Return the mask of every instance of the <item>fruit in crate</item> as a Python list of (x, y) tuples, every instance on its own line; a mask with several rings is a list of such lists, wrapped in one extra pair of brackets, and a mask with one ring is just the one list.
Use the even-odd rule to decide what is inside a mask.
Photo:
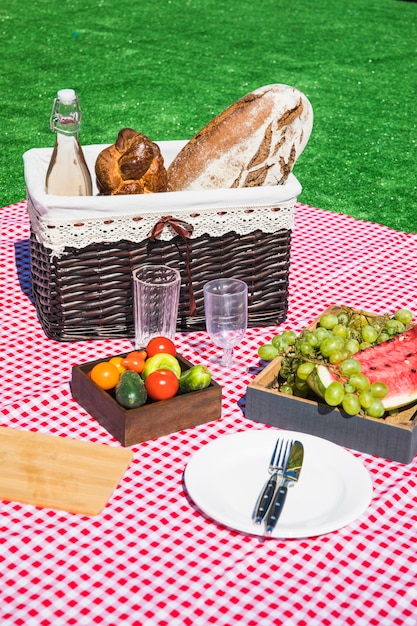
[(406, 309), (400, 309), (393, 315), (374, 315), (346, 307), (334, 307), (322, 315), (316, 324), (297, 335), (291, 331), (285, 331), (273, 338), (272, 343), (261, 346), (258, 351), (260, 358), (270, 361), (281, 353), (282, 357), (277, 379), (278, 390), (283, 393), (310, 398), (312, 393), (331, 406), (337, 406), (350, 415), (363, 414), (377, 418), (385, 417), (387, 411), (393, 411), (417, 400), (417, 326), (412, 325), (412, 313)]

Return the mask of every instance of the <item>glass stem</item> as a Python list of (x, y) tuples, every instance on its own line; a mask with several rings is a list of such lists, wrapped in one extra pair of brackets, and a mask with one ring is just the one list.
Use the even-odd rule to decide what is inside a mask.
[(231, 367), (233, 363), (233, 348), (224, 348), (222, 357), (221, 361), (221, 365), (225, 367)]

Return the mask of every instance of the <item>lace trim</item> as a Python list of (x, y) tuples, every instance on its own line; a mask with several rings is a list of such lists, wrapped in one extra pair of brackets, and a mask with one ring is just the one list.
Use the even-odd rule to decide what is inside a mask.
[(283, 229), (292, 230), (294, 222), (294, 200), (282, 204), (278, 207), (264, 206), (233, 207), (224, 210), (212, 209), (202, 209), (197, 212), (176, 210), (171, 220), (165, 218), (170, 217), (169, 208), (163, 213), (142, 213), (138, 215), (121, 215), (73, 220), (52, 220), (39, 215), (28, 196), (27, 209), (30, 217), (32, 229), (39, 242), (52, 251), (51, 256), (61, 256), (68, 247), (80, 249), (97, 242), (116, 242), (122, 240), (140, 242), (156, 233), (158, 239), (167, 241), (178, 235), (177, 223), (186, 231), (191, 238), (197, 238), (203, 235), (218, 237), (232, 231), (245, 235), (257, 230), (267, 233), (272, 233)]

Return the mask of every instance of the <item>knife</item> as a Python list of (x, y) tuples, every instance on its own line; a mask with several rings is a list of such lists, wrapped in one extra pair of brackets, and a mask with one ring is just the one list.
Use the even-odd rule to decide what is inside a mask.
[(274, 529), (282, 512), (289, 486), (294, 484), (298, 481), (304, 457), (304, 451), (303, 444), (298, 441), (294, 441), (287, 465), (283, 475), (283, 480), (281, 485), (275, 495), (267, 514), (266, 521), (266, 536), (270, 536)]

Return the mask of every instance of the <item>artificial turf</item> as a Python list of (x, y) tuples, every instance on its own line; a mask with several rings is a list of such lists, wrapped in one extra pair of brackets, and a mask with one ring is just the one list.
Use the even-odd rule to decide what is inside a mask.
[(417, 3), (403, 0), (224, 0), (63, 0), (57, 3), (48, 0), (1, 0), (0, 8), (2, 121), (2, 148), (0, 152), (0, 207), (25, 199), (22, 153), (29, 148), (52, 146), (54, 138), (48, 127), (52, 101), (58, 89), (71, 86), (78, 92), (83, 111), (81, 143), (112, 143), (121, 128), (130, 126), (156, 140), (189, 138), (225, 107), (253, 89), (272, 83), (283, 83), (297, 87), (312, 101), (315, 117), (312, 137), (293, 171), (303, 186), (300, 202), (386, 225), (407, 232), (417, 232), (417, 106)]

